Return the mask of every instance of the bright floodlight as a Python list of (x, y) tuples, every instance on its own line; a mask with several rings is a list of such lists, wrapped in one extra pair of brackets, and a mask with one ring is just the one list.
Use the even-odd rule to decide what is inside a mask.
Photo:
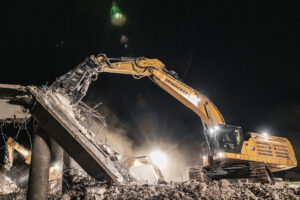
[(164, 168), (165, 167), (167, 163), (167, 159), (165, 153), (162, 152), (157, 150), (157, 151), (152, 152), (150, 155), (151, 161), (160, 168)]
[(264, 135), (267, 136), (269, 135), (268, 132), (265, 131), (261, 133)]
[(142, 163), (140, 161), (136, 160), (133, 165), (134, 167), (142, 165)]
[(219, 152), (217, 155), (219, 156), (217, 157), (224, 158), (224, 156), (225, 156), (223, 152)]

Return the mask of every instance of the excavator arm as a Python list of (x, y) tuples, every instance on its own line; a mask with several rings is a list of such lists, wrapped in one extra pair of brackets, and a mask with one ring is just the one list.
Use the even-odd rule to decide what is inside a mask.
[[(225, 121), (223, 117), (217, 108), (208, 98), (179, 80), (175, 72), (167, 70), (162, 62), (157, 59), (137, 58), (122, 58), (116, 62), (112, 62), (103, 54), (96, 57), (92, 56), (91, 59), (95, 64), (99, 66), (97, 70), (100, 73), (105, 72), (109, 73), (128, 74), (138, 78), (144, 77), (148, 77), (156, 84), (179, 101), (186, 106), (196, 113), (201, 119), (204, 129), (204, 134), (206, 141), (208, 154), (210, 155), (210, 159), (214, 152), (217, 147), (216, 136), (216, 131), (217, 125), (224, 125)], [(212, 133), (213, 131), (214, 135)]]
[(5, 170), (10, 171), (10, 170), (13, 165), (13, 153), (15, 149), (24, 159), (26, 164), (30, 164), (31, 160), (31, 151), (27, 149), (21, 145), (16, 142), (10, 137), (7, 141), (6, 144), (6, 148), (5, 159), (3, 167)]
[(142, 57), (136, 58), (127, 58), (111, 59), (107, 58), (105, 54), (100, 54), (96, 57), (93, 55), (85, 59), (85, 61), (67, 73), (56, 79), (56, 81), (50, 86), (55, 90), (63, 89), (73, 99), (73, 103), (76, 104), (85, 96), (91, 81), (95, 81), (100, 73), (114, 73), (131, 75), (135, 78), (147, 77), (164, 90), (197, 114), (201, 119), (204, 129), (205, 134), (204, 134), (207, 144), (207, 149), (209, 154), (212, 155), (215, 148), (216, 138), (213, 138), (211, 132), (216, 132), (216, 126), (226, 124), (223, 117), (215, 105), (205, 96), (188, 86), (178, 79), (176, 73), (170, 70), (167, 70), (162, 62), (157, 59), (150, 59)]
[(159, 184), (160, 183), (164, 183), (166, 182), (164, 177), (160, 169), (156, 164), (152, 162), (151, 158), (148, 156), (141, 156), (139, 157), (135, 157), (127, 158), (124, 162), (128, 168), (134, 167), (135, 166), (144, 165), (148, 165), (152, 167), (155, 177)]
[[(2, 167), (0, 171), (0, 178), (8, 172), (10, 171), (13, 166), (14, 156), (13, 157), (14, 151), (17, 151), (24, 159), (24, 160), (27, 165), (30, 165), (31, 161), (31, 151), (26, 148), (15, 141), (10, 137), (7, 139), (5, 147), (6, 147), (4, 162), (4, 164)], [(55, 165), (53, 166), (51, 166), (49, 170), (49, 181), (56, 180), (60, 178), (61, 178), (61, 174), (59, 172), (59, 166)]]
[(148, 77), (156, 84), (171, 95), (193, 111), (200, 117), (205, 128), (210, 128), (217, 124), (226, 124), (223, 117), (215, 105), (205, 96), (201, 94), (184, 83), (174, 76), (174, 72), (167, 70), (162, 62), (157, 59), (137, 58), (136, 59), (132, 58), (133, 59), (126, 58), (122, 60), (121, 57), (120, 61), (111, 63), (107, 57), (103, 54), (96, 57), (92, 57), (92, 60), (99, 66), (98, 71), (99, 73), (103, 72), (125, 74), (133, 75), (135, 77)]
[(66, 89), (68, 94), (72, 96), (74, 100), (73, 103), (76, 104), (83, 98), (86, 93), (90, 83), (98, 78), (98, 74), (103, 72), (110, 73), (126, 74), (134, 76), (135, 78), (148, 77), (156, 84), (193, 111), (200, 117), (205, 128), (210, 128), (217, 124), (226, 124), (223, 117), (215, 105), (205, 96), (185, 84), (177, 78), (174, 72), (166, 69), (164, 64), (157, 59), (150, 59), (141, 57), (139, 58), (129, 58), (111, 59), (107, 58), (105, 54), (99, 54), (97, 57), (91, 56), (82, 63), (67, 73), (60, 77), (52, 84), (52, 88), (57, 89), (61, 86)]

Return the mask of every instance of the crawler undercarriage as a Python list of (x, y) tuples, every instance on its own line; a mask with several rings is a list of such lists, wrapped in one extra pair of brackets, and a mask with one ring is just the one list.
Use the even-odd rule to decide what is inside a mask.
[(271, 172), (269, 167), (266, 163), (260, 162), (252, 162), (246, 161), (244, 162), (223, 164), (222, 166), (208, 167), (203, 166), (190, 168), (189, 173), (189, 178), (192, 179), (198, 180), (202, 182), (208, 182), (206, 181), (225, 179), (229, 179), (235, 182), (237, 181), (244, 182), (250, 182), (254, 183), (255, 182), (275, 184), (274, 178)]

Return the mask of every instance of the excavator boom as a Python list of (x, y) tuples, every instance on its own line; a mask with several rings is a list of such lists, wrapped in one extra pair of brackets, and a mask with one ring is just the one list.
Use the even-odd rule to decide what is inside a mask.
[(9, 171), (13, 165), (13, 153), (15, 149), (24, 159), (26, 164), (30, 164), (31, 160), (31, 151), (27, 149), (21, 145), (16, 142), (10, 137), (7, 141), (6, 144), (6, 151), (4, 164), (3, 168), (4, 168)]
[(165, 67), (163, 63), (157, 59), (138, 58), (126, 61), (125, 62), (121, 61), (103, 65), (103, 60), (105, 64), (106, 63), (110, 62), (105, 55), (101, 55), (96, 58), (94, 56), (93, 59), (99, 66), (98, 71), (99, 73), (103, 72), (123, 74), (127, 74), (135, 76), (144, 77), (148, 77), (156, 84), (182, 103), (193, 111), (202, 119), (203, 125), (207, 128), (214, 126), (216, 124), (226, 124), (223, 117), (215, 105), (205, 96), (188, 86), (178, 79), (171, 75), (172, 71), (168, 71)]

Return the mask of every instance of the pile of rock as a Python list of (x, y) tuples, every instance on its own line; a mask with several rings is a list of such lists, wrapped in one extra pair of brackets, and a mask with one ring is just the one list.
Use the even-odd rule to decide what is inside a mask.
[(52, 196), (51, 199), (62, 199), (66, 200), (79, 198), (82, 199), (92, 200), (103, 199), (272, 199), (276, 200), (289, 199), (300, 199), (300, 187), (281, 183), (277, 183), (274, 185), (255, 183), (248, 183), (230, 184), (228, 180), (213, 181), (209, 183), (201, 183), (197, 181), (188, 181), (179, 183), (175, 182), (171, 182), (165, 185), (159, 184), (141, 184), (135, 183), (123, 185), (115, 184), (110, 184), (106, 182), (99, 182), (86, 179), (74, 184), (74, 185), (64, 192), (64, 194), (60, 196)]
[(18, 192), (19, 192), (19, 188), (17, 186), (16, 182), (12, 180), (8, 177), (4, 175), (0, 176), (0, 196), (7, 195), (11, 193)]

